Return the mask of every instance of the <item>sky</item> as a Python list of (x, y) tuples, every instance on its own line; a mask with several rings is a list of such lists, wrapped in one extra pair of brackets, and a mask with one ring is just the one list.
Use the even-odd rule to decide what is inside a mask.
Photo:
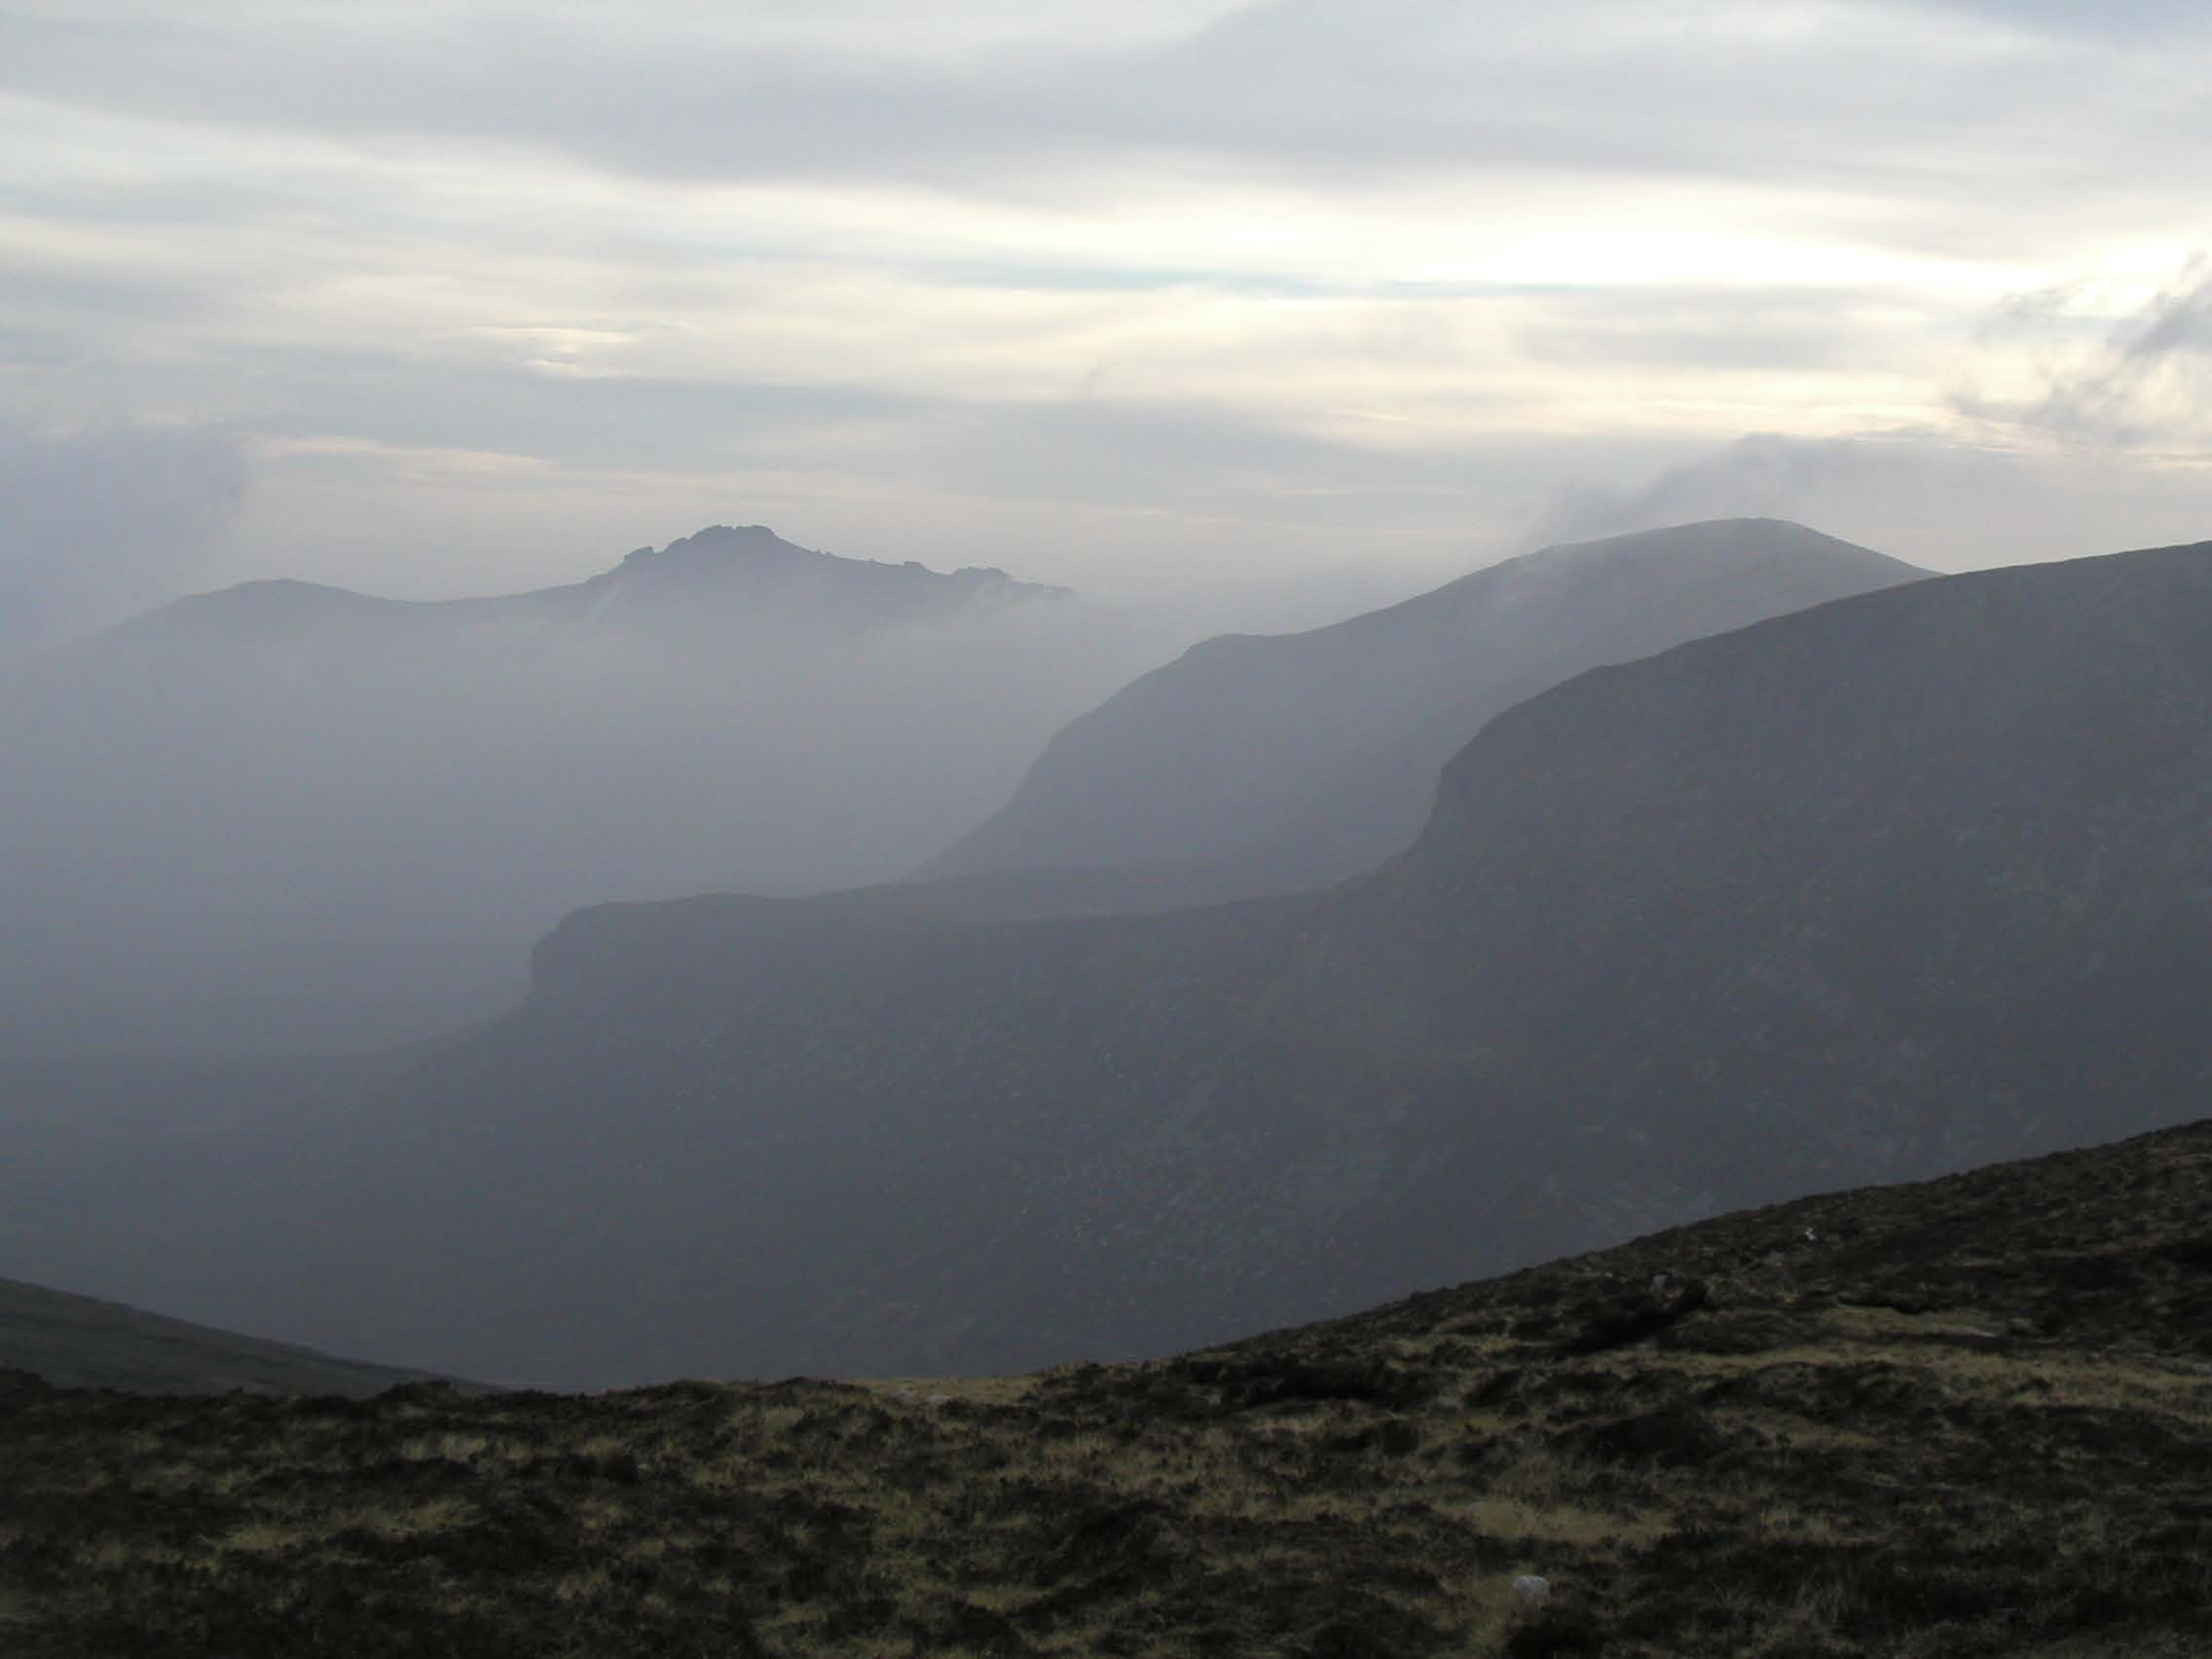
[(502, 591), (575, 579), (707, 524), (765, 522), (798, 543), (858, 557), (997, 566), (1116, 602), (1192, 594), (1264, 624), (1314, 623), (1549, 541), (1732, 513), (1779, 514), (1947, 571), (2212, 536), (2212, 5), (2199, 0), (0, 0), (0, 651), (56, 638), (183, 591), (281, 573), (404, 598)]

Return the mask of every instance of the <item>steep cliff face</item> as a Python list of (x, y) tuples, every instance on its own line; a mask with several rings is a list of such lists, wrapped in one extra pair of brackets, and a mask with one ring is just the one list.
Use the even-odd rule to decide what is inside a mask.
[(1955, 1136), (2047, 1132), (2069, 1113), (2094, 1113), (2118, 1064), (2134, 1095), (2184, 1090), (2206, 1059), (2200, 1014), (2212, 977), (2212, 553), (2194, 547), (1988, 573), (1838, 605), (1586, 679), (1496, 720), (1446, 772), (1438, 811), (1419, 847), (1372, 890), (1383, 936), (1419, 935), (1420, 958), (1454, 1023), (1511, 1032), (1568, 1080), (1585, 1073), (1616, 1094), (1636, 1076), (1640, 1113), (1651, 1114), (1655, 1068), (1666, 1067), (1690, 1131), (1699, 1095), (1717, 1113), (1773, 1115), (1778, 1136), (1876, 1143), (1920, 1160), (1964, 1156)]
[[(480, 1376), (604, 1382), (677, 1374), (986, 1370), (1189, 1346), (1604, 1242), (1731, 1206), (2095, 1140), (2199, 1115), (2212, 1057), (2212, 544), (1919, 583), (1847, 601), (1579, 679), (1494, 720), (1453, 765), (1420, 843), (1375, 876), (1326, 894), (1132, 918), (1008, 924), (963, 919), (901, 890), (814, 901), (723, 900), (583, 911), (545, 941), (529, 1006), (376, 1084), (326, 1138), (299, 1141), (280, 1180), (286, 1214), (246, 1194), (253, 1234), (208, 1239), (197, 1271), (242, 1302), (194, 1310)], [(283, 1237), (283, 1276), (256, 1261)]]

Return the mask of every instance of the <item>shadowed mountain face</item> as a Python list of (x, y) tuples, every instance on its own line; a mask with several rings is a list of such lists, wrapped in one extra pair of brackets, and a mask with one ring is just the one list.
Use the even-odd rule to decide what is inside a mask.
[[(1225, 899), (1322, 887), (1376, 866), (1413, 842), (1430, 811), (1438, 770), (1496, 713), (1592, 667), (1641, 657), (1696, 638), (1923, 576), (1915, 568), (1790, 523), (1733, 519), (1551, 548), (1476, 572), (1415, 600), (1302, 635), (1216, 637), (1136, 682), (1059, 732), (1003, 809), (924, 869), (932, 878), (1005, 869), (1133, 867), (1178, 898)], [(1070, 908), (1088, 908), (1096, 896), (1076, 893)]]
[(221, 1393), (240, 1388), (256, 1392), (363, 1396), (410, 1382), (434, 1381), (429, 1374), (341, 1359), (305, 1348), (199, 1326), (79, 1296), (0, 1279), (0, 1370), (30, 1374), (55, 1386), (169, 1394)]
[(1926, 581), (1845, 601), (1578, 679), (1493, 720), (1446, 772), (1435, 818), (1406, 857), (1334, 893), (1139, 918), (985, 926), (911, 901), (723, 899), (583, 911), (544, 941), (526, 1008), (365, 1083), (350, 1108), (278, 1133), (178, 1150), (195, 1198), (100, 1222), (98, 1277), (60, 1226), (21, 1235), (12, 1272), (474, 1375), (594, 1382), (673, 1375), (991, 1369), (1186, 1346), (1795, 1193), (1934, 1172), (2198, 1116), (2212, 1065), (2212, 545)]
[(1065, 595), (978, 569), (947, 574), (811, 553), (756, 527), (706, 531), (574, 586), (496, 599), (409, 605), (293, 582), (261, 582), (183, 602), (0, 675), (0, 1050), (27, 1024), (54, 1045), (104, 1051), (193, 1027), (238, 1046), (357, 1042), (441, 1029), (513, 1002), (529, 943), (577, 903), (721, 889), (805, 891), (891, 877), (998, 798), (1053, 725), (1143, 663), (1129, 630)]

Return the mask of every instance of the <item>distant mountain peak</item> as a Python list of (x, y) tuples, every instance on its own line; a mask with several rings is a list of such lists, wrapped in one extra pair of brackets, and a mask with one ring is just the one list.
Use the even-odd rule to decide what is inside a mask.
[(1450, 586), (1469, 593), (1513, 582), (1538, 571), (1556, 579), (1587, 580), (1599, 572), (1620, 572), (1652, 582), (1700, 575), (1736, 578), (1752, 571), (1781, 572), (1820, 569), (1839, 578), (1854, 571), (1879, 585), (1923, 577), (1930, 572), (1891, 557), (1788, 519), (1742, 517), (1690, 522), (1589, 538), (1551, 542), (1526, 554), (1476, 571)]
[(657, 549), (645, 546), (633, 551), (601, 581), (698, 577), (711, 578), (782, 572), (794, 575), (804, 572), (823, 582), (870, 583), (906, 590), (931, 589), (942, 594), (991, 593), (1028, 599), (1070, 597), (1068, 590), (1021, 580), (993, 566), (965, 566), (948, 572), (936, 571), (913, 559), (895, 564), (856, 558), (806, 548), (787, 540), (763, 524), (710, 526)]

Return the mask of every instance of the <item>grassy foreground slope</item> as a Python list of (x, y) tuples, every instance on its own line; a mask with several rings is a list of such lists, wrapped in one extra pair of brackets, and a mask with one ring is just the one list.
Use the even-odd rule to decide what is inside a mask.
[(0, 1278), (0, 1368), (30, 1374), (58, 1386), (192, 1394), (246, 1390), (276, 1393), (368, 1395), (411, 1382), (431, 1380), (429, 1372), (346, 1360), (307, 1347), (254, 1338), (145, 1312), (108, 1302)]
[(690, 1383), (585, 1398), (407, 1387), (373, 1400), (157, 1399), (55, 1390), (20, 1378), (0, 1392), (0, 1649), (14, 1655), (312, 1655), (1284, 1654), (1335, 1659), (1434, 1654), (2185, 1655), (2212, 1642), (2212, 1123), (2088, 1152), (1742, 1213), (1597, 1254), (1175, 1360), (964, 1383)]

